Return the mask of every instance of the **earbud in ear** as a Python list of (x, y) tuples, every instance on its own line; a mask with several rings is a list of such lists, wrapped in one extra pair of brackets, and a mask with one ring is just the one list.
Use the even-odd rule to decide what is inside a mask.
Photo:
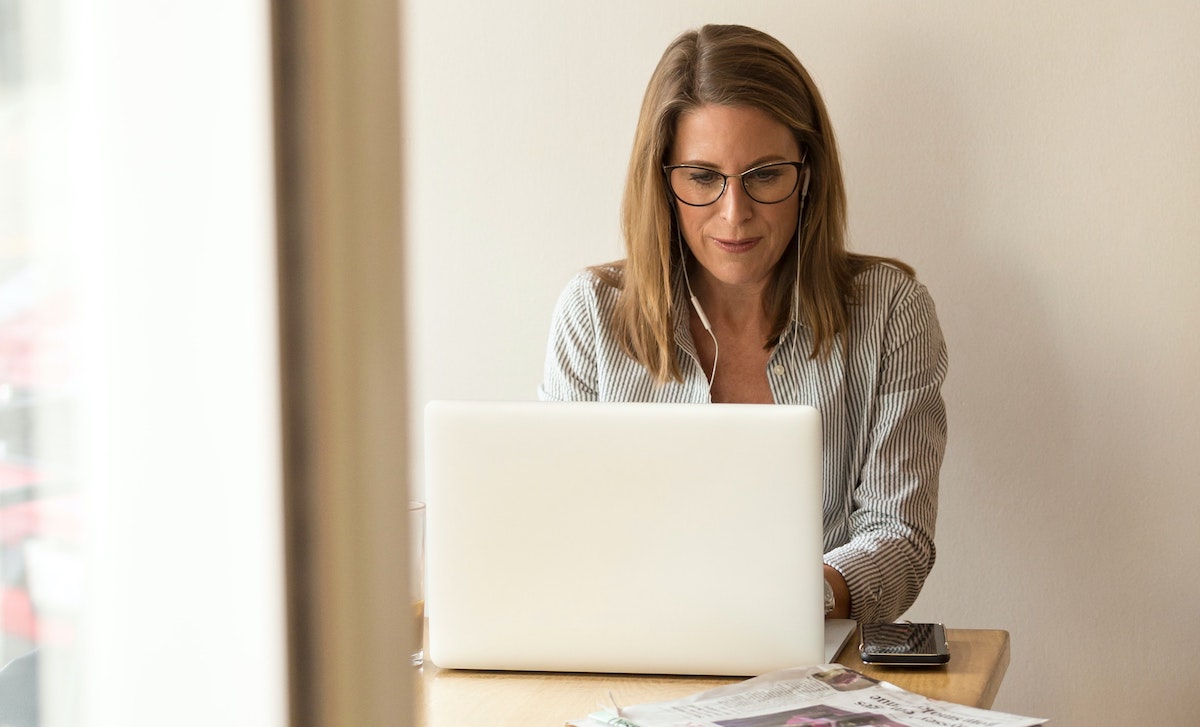
[(802, 198), (807, 196), (811, 173), (811, 171), (806, 164), (804, 171), (804, 176), (802, 184), (801, 193)]

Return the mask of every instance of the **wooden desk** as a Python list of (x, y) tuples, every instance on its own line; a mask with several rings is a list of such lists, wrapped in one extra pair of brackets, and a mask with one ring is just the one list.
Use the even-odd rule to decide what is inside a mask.
[[(442, 670), (429, 663), (416, 673), (415, 697), (418, 727), (460, 727), (464, 725), (489, 725), (493, 727), (530, 727), (534, 725), (562, 726), (567, 720), (582, 717), (609, 703), (609, 692), (621, 706), (674, 699), (742, 679), (725, 677), (686, 677), (592, 674), (531, 673)], [(992, 704), (1009, 663), (1009, 636), (1007, 631), (947, 629), (952, 657), (949, 666), (927, 669), (913, 669), (864, 666), (857, 656), (857, 639), (853, 639), (839, 656), (838, 662), (863, 673), (935, 699), (988, 708)]]

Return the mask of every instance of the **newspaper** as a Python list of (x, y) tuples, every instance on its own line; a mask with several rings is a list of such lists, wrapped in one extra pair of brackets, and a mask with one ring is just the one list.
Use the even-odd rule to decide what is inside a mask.
[(1047, 720), (1019, 716), (934, 700), (904, 690), (888, 682), (876, 680), (836, 664), (776, 671), (738, 683), (707, 690), (678, 700), (625, 707), (614, 706), (567, 724), (576, 727), (845, 727), (868, 725), (891, 727), (1020, 727), (1045, 724)]

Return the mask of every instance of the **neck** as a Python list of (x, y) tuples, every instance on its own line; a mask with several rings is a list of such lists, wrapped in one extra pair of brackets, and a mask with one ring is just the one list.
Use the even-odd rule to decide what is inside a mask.
[(705, 274), (701, 273), (692, 278), (692, 293), (697, 297), (710, 321), (737, 330), (759, 330), (769, 325), (765, 305), (766, 285), (751, 285), (741, 286), (724, 284)]

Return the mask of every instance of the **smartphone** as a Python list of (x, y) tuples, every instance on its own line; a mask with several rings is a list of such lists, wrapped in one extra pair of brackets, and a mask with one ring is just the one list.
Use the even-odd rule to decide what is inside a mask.
[(938, 665), (947, 663), (951, 657), (943, 625), (939, 623), (913, 623), (909, 622), (891, 623), (873, 622), (862, 624), (861, 629), (860, 658), (864, 664), (907, 666)]

